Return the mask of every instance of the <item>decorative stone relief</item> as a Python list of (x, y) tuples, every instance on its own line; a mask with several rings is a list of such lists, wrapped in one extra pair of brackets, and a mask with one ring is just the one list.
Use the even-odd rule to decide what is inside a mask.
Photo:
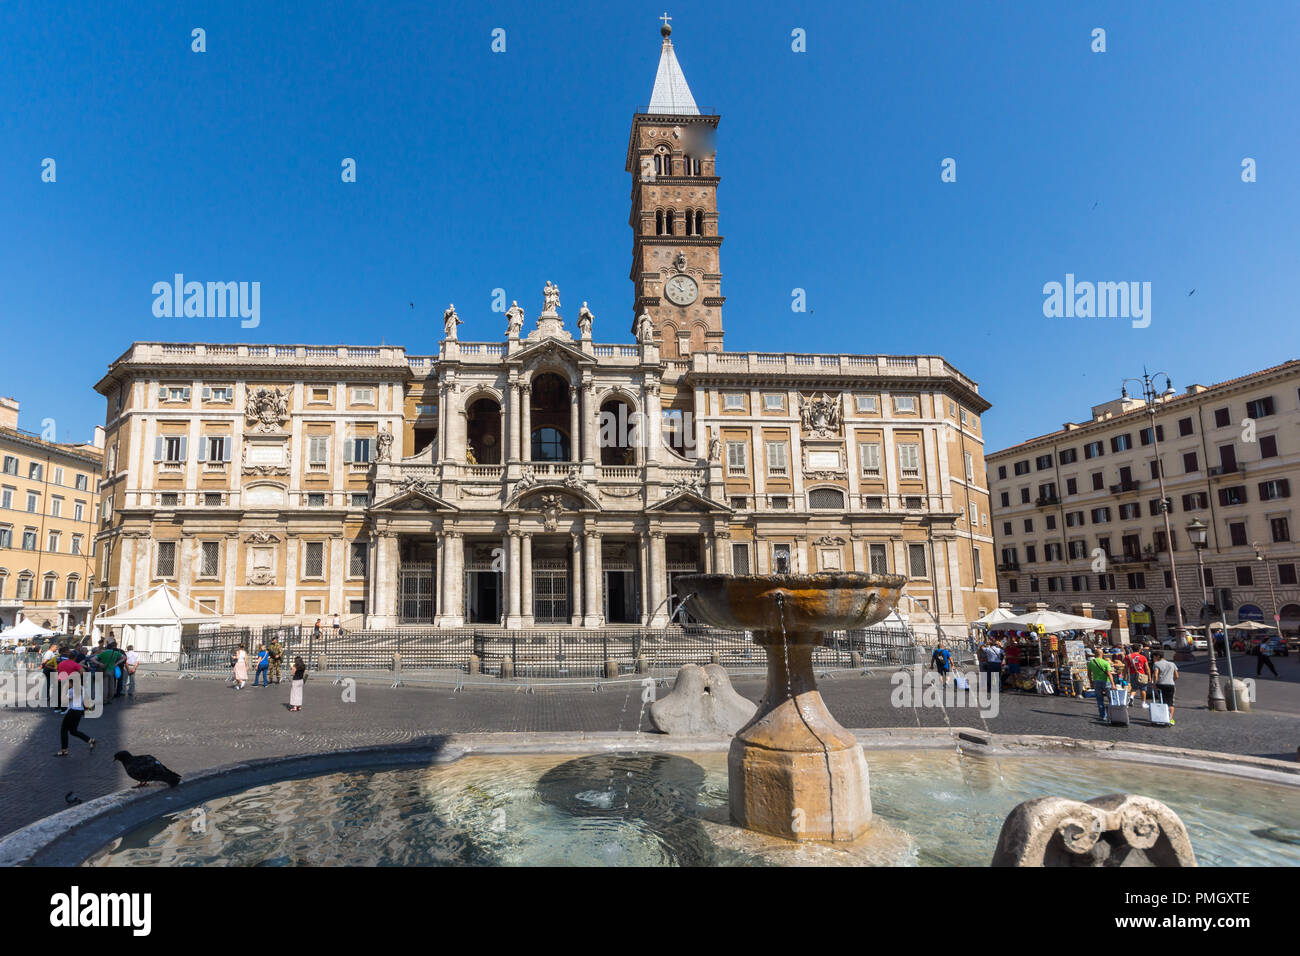
[(838, 435), (841, 421), (840, 396), (828, 397), (825, 392), (806, 398), (799, 394), (800, 415), (801, 425), (804, 433), (822, 437)]
[(814, 540), (814, 544), (818, 546), (839, 546), (845, 544), (845, 539), (838, 536), (824, 535)]
[(250, 533), (245, 539), (246, 542), (258, 544), (277, 543), (280, 539), (275, 535), (265, 531), (258, 530)]
[(288, 391), (272, 387), (259, 386), (255, 389), (251, 386), (246, 386), (246, 422), (259, 432), (272, 432), (282, 430), (283, 424), (288, 418)]
[(428, 480), (410, 476), (405, 476), (394, 485), (399, 493), (412, 492), (431, 497), (435, 496), (435, 488), (434, 483)]
[(693, 475), (680, 475), (669, 484), (665, 493), (665, 497), (671, 497), (678, 494), (688, 493), (704, 498), (703, 481), (702, 475), (697, 474)]
[(386, 427), (377, 434), (377, 449), (376, 462), (387, 462), (391, 461), (391, 452), (394, 441), (394, 437), (389, 426), (384, 426)]
[(992, 862), (992, 866), (1105, 867), (1131, 866), (1190, 867), (1197, 865), (1186, 827), (1176, 813), (1158, 800), (1133, 794), (1111, 794), (1085, 802), (1058, 797), (1044, 797), (1022, 802), (1005, 819)]

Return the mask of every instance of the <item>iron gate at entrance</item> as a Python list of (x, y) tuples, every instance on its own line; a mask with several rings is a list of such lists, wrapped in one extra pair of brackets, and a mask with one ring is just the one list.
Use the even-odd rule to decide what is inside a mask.
[(569, 624), (571, 614), (569, 601), (568, 562), (563, 559), (534, 559), (532, 567), (533, 609), (534, 621), (539, 624)]
[(403, 624), (434, 624), (435, 606), (435, 561), (402, 561), (399, 573), (399, 621)]

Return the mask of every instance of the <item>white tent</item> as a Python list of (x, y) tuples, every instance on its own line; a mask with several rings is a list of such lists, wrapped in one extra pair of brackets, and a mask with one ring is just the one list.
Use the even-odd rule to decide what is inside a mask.
[(1012, 619), (1016, 617), (1015, 613), (1008, 608), (996, 607), (980, 618), (970, 623), (973, 625), (978, 625), (991, 626)]
[(1109, 630), (1112, 626), (1110, 620), (1093, 618), (1050, 611), (1035, 611), (1009, 618), (990, 626), (990, 631), (1032, 629), (1041, 624), (1047, 633), (1056, 633), (1067, 630), (1084, 630), (1088, 631)]
[(29, 618), (26, 618), (13, 627), (0, 633), (0, 637), (7, 641), (28, 640), (32, 638), (53, 636), (56, 632), (42, 627)]
[(166, 586), (160, 586), (144, 596), (134, 607), (99, 616), (94, 620), (97, 627), (120, 629), (120, 635), (116, 638), (120, 649), (131, 646), (146, 660), (174, 659), (180, 652), (182, 631), (187, 627), (196, 628), (201, 624), (219, 622), (220, 616), (194, 607), (183, 600)]

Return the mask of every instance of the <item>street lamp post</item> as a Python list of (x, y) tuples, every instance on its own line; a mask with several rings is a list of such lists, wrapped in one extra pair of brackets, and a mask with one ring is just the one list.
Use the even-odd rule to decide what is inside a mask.
[[(1165, 543), (1169, 555), (1171, 580), (1175, 600), (1177, 653), (1186, 659), (1192, 656), (1187, 651), (1187, 639), (1174, 553), (1172, 533), (1170, 523), (1170, 508), (1163, 477), (1163, 464), (1160, 458), (1160, 447), (1155, 417), (1156, 411), (1155, 402), (1159, 394), (1155, 391), (1154, 378), (1164, 374), (1166, 379), (1165, 399), (1175, 395), (1169, 376), (1161, 372), (1150, 374), (1145, 369), (1141, 379), (1125, 379), (1121, 391), (1122, 397), (1127, 397), (1126, 383), (1131, 382), (1140, 383), (1148, 415), (1156, 463), (1156, 471), (1160, 492), (1160, 503), (1166, 537)], [(1155, 632), (1155, 623), (1153, 619), (1151, 631)]]
[(1280, 616), (1271, 571), (1271, 567), (1258, 542), (1253, 544), (1255, 551), (1256, 560), (1263, 564), (1268, 582), (1272, 606), (1274, 625), (1277, 635), (1281, 640)]
[[(1207, 706), (1212, 711), (1224, 712), (1228, 709), (1219, 680), (1214, 641), (1210, 635), (1208, 613), (1206, 630), (1209, 659), (1208, 676), (1209, 684)], [(1208, 535), (1208, 527), (1196, 518), (1187, 527), (1188, 536), (1197, 553), (1198, 569), (1203, 596), (1203, 604), (1208, 607), (1209, 603), (1206, 588), (1203, 561), (1203, 552), (1207, 545)], [(1225, 649), (1227, 649), (1228, 636), (1225, 622), (1224, 631)]]

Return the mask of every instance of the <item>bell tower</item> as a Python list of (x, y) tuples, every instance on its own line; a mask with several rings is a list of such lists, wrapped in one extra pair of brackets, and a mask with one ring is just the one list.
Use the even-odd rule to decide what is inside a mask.
[(722, 240), (718, 226), (714, 136), (720, 116), (700, 113), (677, 59), (670, 37), (672, 31), (665, 14), (660, 59), (649, 106), (634, 115), (627, 153), (627, 171), (633, 175), (630, 221), (634, 245), (630, 276), (635, 288), (632, 327), (643, 312), (650, 316), (663, 357), (680, 359), (695, 351), (722, 351), (723, 343), (720, 247)]

